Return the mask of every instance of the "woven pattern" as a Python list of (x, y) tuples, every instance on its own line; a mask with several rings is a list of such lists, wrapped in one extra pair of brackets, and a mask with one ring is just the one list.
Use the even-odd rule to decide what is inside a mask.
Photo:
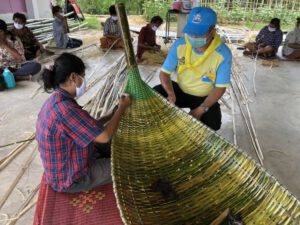
[(34, 217), (33, 225), (97, 225), (101, 224), (106, 225), (122, 225), (122, 223), (113, 192), (112, 184), (103, 185), (86, 192), (76, 193), (73, 194), (69, 193), (63, 193), (55, 192), (45, 181), (45, 177), (43, 176), (40, 189)]
[[(113, 147), (112, 156), (114, 188), (124, 224), (201, 224), (208, 225), (221, 213), (228, 207), (235, 213), (241, 213), (244, 222), (251, 225), (300, 224), (300, 205), (298, 200), (293, 196), (260, 166), (252, 159), (202, 124), (181, 110), (171, 105), (140, 80), (138, 69), (131, 69), (126, 91), (132, 95), (135, 101), (131, 107), (124, 115), (117, 133), (113, 140)], [(166, 199), (158, 192), (154, 192), (151, 187), (158, 178), (168, 181), (177, 194), (175, 198)]]

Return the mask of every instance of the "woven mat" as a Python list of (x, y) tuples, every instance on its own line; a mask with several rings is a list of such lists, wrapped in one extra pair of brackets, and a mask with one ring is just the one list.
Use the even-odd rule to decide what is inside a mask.
[(34, 225), (48, 225), (52, 224), (59, 225), (78, 225), (82, 224), (87, 225), (122, 225), (122, 223), (113, 192), (112, 183), (98, 187), (90, 191), (75, 194), (61, 193), (56, 192), (45, 183), (45, 179), (43, 177), (40, 189), (34, 219)]

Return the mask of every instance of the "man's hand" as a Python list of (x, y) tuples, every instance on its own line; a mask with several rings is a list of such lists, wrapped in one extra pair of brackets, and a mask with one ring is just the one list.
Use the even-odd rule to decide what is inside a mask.
[(175, 105), (176, 101), (176, 97), (174, 93), (170, 94), (169, 94), (167, 98), (167, 100), (171, 103)]
[(195, 118), (200, 120), (204, 114), (205, 112), (204, 108), (199, 106), (200, 107), (194, 108), (196, 109), (191, 110), (189, 114), (193, 116)]
[(123, 111), (125, 111), (132, 103), (131, 97), (128, 95), (122, 94), (119, 100), (118, 110), (119, 109)]

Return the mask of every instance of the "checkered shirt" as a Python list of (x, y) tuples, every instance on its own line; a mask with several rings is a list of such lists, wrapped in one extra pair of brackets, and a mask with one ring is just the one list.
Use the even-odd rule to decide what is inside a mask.
[(38, 116), (38, 119), (36, 125), (36, 139), (38, 143), (38, 147), (43, 165), (47, 183), (56, 191), (65, 191), (72, 185), (74, 181), (87, 173), (89, 166), (89, 160), (92, 154), (94, 148), (93, 144), (93, 140), (103, 131), (103, 127), (85, 111), (81, 108), (73, 98), (65, 91), (59, 88), (58, 88), (44, 104)]

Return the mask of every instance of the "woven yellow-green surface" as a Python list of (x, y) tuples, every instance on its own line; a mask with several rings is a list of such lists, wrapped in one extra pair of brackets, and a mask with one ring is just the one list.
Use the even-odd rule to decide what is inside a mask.
[[(300, 225), (300, 205), (298, 200), (294, 197), (260, 166), (252, 159), (202, 124), (177, 108), (170, 105), (141, 80), (137, 69), (132, 69), (129, 73), (129, 78), (126, 90), (134, 99), (133, 105), (124, 115), (117, 133), (113, 140), (112, 156), (114, 187), (118, 205), (125, 224), (146, 224), (153, 225), (160, 224), (164, 225), (171, 224), (209, 224), (223, 211), (229, 207), (234, 213), (241, 213), (243, 220), (246, 224), (268, 225), (283, 224)], [(151, 187), (157, 178), (161, 178), (169, 182), (177, 193), (177, 198), (165, 199), (160, 193), (152, 191)]]

